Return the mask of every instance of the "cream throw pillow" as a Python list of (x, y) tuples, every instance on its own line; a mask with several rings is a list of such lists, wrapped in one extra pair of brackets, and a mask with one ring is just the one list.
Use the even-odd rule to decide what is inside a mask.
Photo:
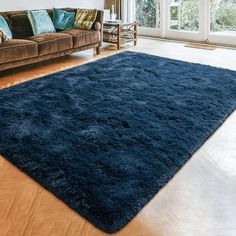
[(77, 11), (75, 23), (75, 27), (81, 29), (85, 29), (90, 30), (97, 17), (97, 10), (82, 9), (78, 9)]
[(9, 39), (5, 32), (0, 28), (0, 38), (1, 40), (0, 44), (5, 41), (8, 40), (9, 40)]

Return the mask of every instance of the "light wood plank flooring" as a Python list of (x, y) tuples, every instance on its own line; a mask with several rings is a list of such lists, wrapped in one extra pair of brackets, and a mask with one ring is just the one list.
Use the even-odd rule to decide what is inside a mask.
[[(236, 236), (236, 113), (235, 111), (207, 142), (195, 153), (191, 159), (176, 175), (141, 211), (130, 224), (116, 234), (118, 236)], [(13, 166), (2, 157), (0, 157), (0, 236), (102, 236), (107, 235), (97, 229), (82, 217)], [(171, 58), (228, 68), (236, 71), (236, 50), (219, 48), (214, 51), (187, 48), (181, 43), (162, 41), (151, 39), (139, 39), (138, 46), (128, 49)], [(0, 75), (0, 88), (8, 87), (27, 80), (85, 63), (103, 57), (108, 56), (118, 52), (112, 47), (108, 46), (103, 49), (101, 56), (94, 56), (91, 50), (73, 55), (73, 56), (40, 65), (33, 66)]]

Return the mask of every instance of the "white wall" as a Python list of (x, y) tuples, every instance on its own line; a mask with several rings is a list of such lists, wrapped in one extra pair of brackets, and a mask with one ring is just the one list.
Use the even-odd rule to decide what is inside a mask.
[(35, 9), (40, 9), (58, 7), (66, 7), (85, 8), (90, 8), (103, 9), (104, 7), (104, 0), (0, 0), (0, 11), (7, 11)]

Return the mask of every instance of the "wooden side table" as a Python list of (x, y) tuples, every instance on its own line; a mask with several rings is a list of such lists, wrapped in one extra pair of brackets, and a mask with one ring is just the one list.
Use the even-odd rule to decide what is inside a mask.
[(138, 23), (134, 22), (129, 23), (120, 21), (115, 21), (117, 22), (106, 22), (104, 23), (103, 32), (103, 40), (104, 42), (113, 44), (117, 45), (117, 49), (119, 50), (121, 46), (122, 45), (130, 42), (134, 42), (135, 47), (137, 43), (137, 24)]

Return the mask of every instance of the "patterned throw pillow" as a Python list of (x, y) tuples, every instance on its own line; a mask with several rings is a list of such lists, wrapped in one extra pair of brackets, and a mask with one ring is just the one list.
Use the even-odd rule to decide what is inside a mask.
[(32, 27), (33, 32), (35, 36), (47, 33), (51, 33), (56, 32), (52, 21), (46, 10), (33, 10), (31, 11), (27, 11), (27, 14)]
[(95, 10), (82, 9), (78, 9), (77, 11), (75, 23), (75, 27), (77, 28), (90, 30), (92, 27), (92, 26), (96, 19), (97, 15), (97, 10), (93, 9)]
[(9, 38), (5, 32), (0, 28), (0, 36), (1, 42), (3, 42), (7, 40), (9, 40)]

